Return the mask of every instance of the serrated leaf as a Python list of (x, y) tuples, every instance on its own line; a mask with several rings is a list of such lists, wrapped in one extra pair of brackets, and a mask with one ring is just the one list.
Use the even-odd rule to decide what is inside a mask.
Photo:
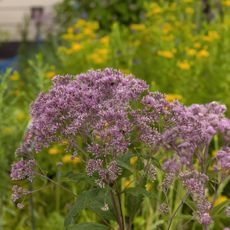
[[(87, 209), (89, 209), (93, 211), (99, 215), (102, 219), (111, 220), (115, 219), (114, 213), (112, 211), (112, 206), (110, 198), (108, 195), (106, 196), (105, 192), (106, 191), (99, 188), (96, 188), (86, 191), (79, 195), (78, 199), (77, 200), (67, 215), (65, 219), (64, 225), (66, 227), (73, 223), (73, 220), (77, 218), (82, 210)], [(106, 202), (109, 206), (109, 210), (105, 211), (102, 210), (102, 208), (105, 204)]]
[(67, 230), (108, 230), (111, 229), (107, 226), (102, 224), (96, 223), (82, 223), (80, 224), (72, 225), (67, 228)]
[(79, 195), (77, 199), (77, 200), (73, 206), (70, 210), (65, 219), (64, 225), (67, 226), (72, 223), (73, 219), (77, 217), (83, 209), (87, 208), (88, 205), (91, 199), (94, 199), (95, 194), (97, 194), (98, 189), (92, 189), (87, 191), (86, 191)]

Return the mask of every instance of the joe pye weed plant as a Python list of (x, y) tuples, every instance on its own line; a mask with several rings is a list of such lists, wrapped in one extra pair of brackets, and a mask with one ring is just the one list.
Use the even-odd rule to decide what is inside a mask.
[[(11, 174), (12, 181), (19, 181), (13, 188), (12, 198), (19, 208), (23, 208), (25, 197), (30, 195), (33, 191), (27, 191), (22, 181), (33, 181), (36, 177), (45, 177), (44, 171), (36, 161), (39, 152), (53, 145), (63, 145), (66, 151), (72, 154), (72, 159), (79, 158), (81, 166), (78, 171), (70, 172), (65, 175), (77, 186), (83, 181), (81, 192), (77, 195), (76, 200), (65, 219), (65, 229), (117, 229), (121, 230), (142, 229), (192, 229), (220, 229), (225, 227), (229, 224), (229, 199), (214, 207), (215, 200), (220, 196), (229, 180), (230, 166), (230, 120), (224, 116), (227, 107), (216, 102), (202, 105), (194, 104), (188, 107), (181, 104), (177, 101), (170, 102), (166, 100), (164, 95), (158, 92), (150, 92), (148, 86), (144, 81), (136, 79), (131, 75), (124, 75), (120, 71), (107, 68), (103, 70), (90, 71), (76, 76), (65, 75), (53, 77), (53, 85), (48, 92), (40, 94), (31, 106), (31, 120), (26, 131), (24, 139), (16, 154), (19, 160), (12, 165)], [(96, 213), (95, 223), (79, 223), (78, 220), (83, 209), (91, 210)], [(146, 220), (142, 223), (137, 219), (142, 216), (146, 216)], [(210, 155), (213, 149), (218, 150), (215, 156)], [(69, 193), (68, 189), (61, 185)], [(209, 195), (212, 199), (208, 200)]]

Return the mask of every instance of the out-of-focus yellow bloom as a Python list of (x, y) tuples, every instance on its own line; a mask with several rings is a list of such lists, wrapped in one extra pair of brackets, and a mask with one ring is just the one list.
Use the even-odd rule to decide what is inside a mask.
[(66, 139), (64, 139), (64, 141), (63, 139), (61, 143), (64, 145), (70, 144), (68, 143), (70, 142)]
[(75, 43), (71, 46), (70, 50), (71, 48), (72, 52), (77, 52), (81, 50), (82, 49), (82, 45), (78, 43)]
[(131, 157), (129, 161), (131, 166), (135, 166), (138, 160), (138, 156), (134, 156), (132, 157)]
[(133, 182), (129, 179), (124, 179), (123, 182), (124, 183), (122, 183), (124, 188), (129, 188), (133, 187)]
[(51, 79), (57, 74), (53, 71), (48, 71), (46, 74), (47, 78)]
[(74, 40), (75, 37), (74, 34), (67, 34), (69, 33), (62, 35), (62, 39), (65, 40), (71, 41)]
[(67, 33), (70, 34), (74, 33), (74, 28), (73, 27), (69, 27), (67, 30)]
[(14, 128), (12, 127), (4, 127), (3, 130), (3, 134), (8, 135), (12, 134), (14, 130)]
[(60, 153), (60, 150), (55, 146), (54, 146), (52, 147), (48, 150), (49, 155), (50, 154), (51, 155), (55, 155)]
[(228, 201), (228, 197), (221, 195), (223, 196), (220, 196), (216, 199), (214, 203), (214, 207), (226, 201), (227, 199)]
[(20, 76), (18, 72), (16, 71), (15, 70), (9, 78), (11, 81), (18, 81), (20, 78)]
[(201, 46), (202, 45), (198, 42), (194, 43), (194, 45), (195, 48), (200, 48)]
[(131, 30), (138, 31), (144, 31), (146, 28), (147, 27), (143, 24), (131, 24), (130, 27)]
[(162, 28), (163, 32), (166, 34), (170, 32), (172, 28), (171, 24), (167, 23), (165, 23)]
[(200, 58), (207, 58), (209, 56), (209, 52), (205, 49), (200, 50), (197, 54), (197, 57)]
[(218, 152), (218, 150), (213, 150), (212, 153), (212, 157), (216, 157), (216, 156)]
[(177, 66), (182, 70), (189, 70), (191, 66), (190, 65), (187, 60), (183, 60), (185, 61), (178, 61)]
[(158, 51), (157, 54), (157, 55), (165, 58), (170, 59), (174, 57), (174, 55), (171, 51), (161, 50), (162, 51)]
[(93, 53), (88, 56), (88, 60), (92, 61), (96, 64), (101, 64), (106, 62), (107, 60), (108, 55), (109, 51), (107, 48), (99, 48), (95, 50), (94, 53)]
[(97, 54), (95, 53), (93, 53), (88, 56), (88, 60), (94, 62), (96, 64), (101, 64), (105, 62), (106, 60), (106, 59), (101, 57)]
[(148, 16), (150, 16), (159, 14), (163, 12), (163, 9), (156, 3), (152, 3), (152, 5), (151, 3), (149, 7), (149, 11), (147, 15)]
[(104, 45), (108, 45), (109, 43), (109, 37), (107, 36), (105, 36), (100, 39), (100, 43)]
[(82, 19), (78, 19), (75, 24), (74, 26), (75, 28), (79, 28), (83, 27), (87, 24), (86, 20)]
[(169, 102), (172, 102), (176, 100), (181, 100), (182, 98), (182, 96), (178, 94), (166, 94), (165, 96), (165, 100)]
[(202, 38), (202, 40), (206, 41), (207, 42), (211, 42), (215, 40), (219, 39), (219, 35), (218, 32), (214, 31), (210, 31), (209, 30), (208, 35), (204, 35)]
[(225, 0), (223, 3), (224, 6), (230, 7), (230, 0)]
[(27, 119), (27, 114), (25, 112), (21, 111), (17, 111), (16, 114), (16, 119), (19, 121), (23, 121)]
[(169, 7), (170, 11), (171, 9), (172, 11), (176, 9), (177, 5), (175, 2), (173, 3), (171, 3)]
[(84, 28), (84, 30), (82, 32), (83, 34), (90, 37), (91, 38), (95, 38), (96, 36), (96, 35), (92, 29), (90, 28)]
[(192, 3), (194, 1), (192, 0), (183, 0), (184, 3)]
[(188, 8), (185, 8), (185, 11), (186, 13), (191, 15), (194, 14), (194, 9), (190, 7), (186, 7)]
[(96, 53), (98, 53), (100, 55), (107, 55), (109, 52), (110, 51), (106, 48), (98, 48), (100, 49), (96, 49)]
[(91, 22), (87, 22), (87, 27), (91, 29), (92, 30), (98, 30), (99, 28), (99, 23), (96, 21), (89, 21)]
[(66, 154), (63, 158), (62, 156), (62, 162), (65, 163), (70, 163), (77, 164), (81, 162), (81, 161), (80, 157), (74, 157), (70, 154)]
[(145, 187), (146, 191), (151, 192), (153, 189), (153, 183), (150, 182), (146, 184)]
[(195, 56), (196, 54), (196, 50), (191, 48), (186, 48), (186, 50), (185, 50), (187, 55), (190, 56)]

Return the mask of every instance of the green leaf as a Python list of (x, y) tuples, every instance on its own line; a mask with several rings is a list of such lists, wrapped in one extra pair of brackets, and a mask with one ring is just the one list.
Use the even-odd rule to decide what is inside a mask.
[(89, 191), (86, 191), (79, 195), (79, 197), (78, 197), (76, 202), (70, 210), (66, 217), (64, 222), (64, 226), (66, 227), (72, 223), (74, 218), (75, 218), (79, 215), (82, 210), (86, 208), (86, 205), (88, 201)]
[(131, 194), (133, 196), (141, 196), (139, 195), (144, 196), (150, 197), (150, 193), (145, 190), (144, 188), (138, 187), (133, 187), (135, 188), (130, 188), (126, 189), (126, 193)]
[(94, 179), (93, 178), (88, 176), (85, 174), (81, 173), (77, 173), (75, 174), (71, 172), (70, 172), (66, 174), (66, 177), (76, 182), (78, 182), (78, 183), (83, 181), (84, 182), (90, 183), (94, 183)]
[(156, 167), (160, 169), (161, 169), (161, 165), (159, 161), (159, 160), (154, 157), (151, 158), (151, 163)]
[(108, 230), (111, 229), (107, 226), (101, 224), (95, 223), (82, 223), (80, 224), (72, 225), (67, 228), (67, 230)]
[[(106, 192), (106, 190), (98, 188), (94, 188), (84, 192), (83, 193), (79, 195), (76, 202), (71, 209), (67, 215), (64, 223), (65, 227), (73, 223), (74, 219), (76, 219), (79, 215), (81, 211), (85, 209), (89, 209), (93, 211), (99, 216), (103, 219), (108, 220), (115, 220), (115, 216), (113, 212), (112, 203), (109, 196)], [(102, 210), (102, 209), (106, 202), (107, 205), (108, 203), (109, 209), (105, 211)]]
[(140, 208), (141, 206), (141, 204), (144, 198), (144, 196), (149, 196), (149, 194), (145, 189), (138, 187), (134, 187), (136, 188), (130, 188), (126, 190), (125, 189), (126, 197), (126, 202), (127, 212), (131, 222)]
[(119, 160), (117, 162), (118, 166), (122, 167), (122, 168), (126, 169), (131, 172), (135, 171), (134, 170), (129, 164), (123, 161)]

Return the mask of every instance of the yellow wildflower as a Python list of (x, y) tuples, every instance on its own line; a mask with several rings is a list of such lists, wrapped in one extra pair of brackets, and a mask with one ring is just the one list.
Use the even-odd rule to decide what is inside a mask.
[(218, 150), (213, 150), (212, 153), (212, 157), (216, 157)]
[(64, 139), (64, 141), (63, 139), (61, 143), (64, 145), (70, 144), (68, 143), (70, 142), (66, 139)]
[(108, 45), (109, 43), (109, 37), (107, 36), (105, 36), (100, 39), (100, 43), (104, 45)]
[(175, 100), (181, 100), (182, 98), (182, 96), (178, 94), (166, 94), (165, 96), (165, 100), (169, 102), (173, 102)]
[(26, 113), (25, 113), (22, 111), (17, 111), (16, 114), (16, 118), (18, 121), (22, 121), (27, 119), (27, 117)]
[(188, 14), (192, 14), (191, 15), (194, 13), (194, 9), (190, 7), (186, 7), (188, 8), (185, 8), (185, 12)]
[(216, 199), (214, 203), (214, 207), (226, 201), (227, 200), (229, 199), (225, 196), (222, 195)]
[(138, 156), (134, 156), (132, 157), (131, 157), (129, 161), (131, 166), (135, 166), (138, 160)]
[(91, 29), (91, 30), (95, 30), (99, 29), (99, 23), (96, 21), (90, 21), (92, 22), (87, 22), (87, 27)]
[(82, 19), (78, 19), (75, 24), (74, 26), (75, 28), (79, 28), (83, 27), (87, 24), (86, 20)]
[(83, 33), (83, 34), (92, 38), (96, 37), (95, 33), (94, 32), (91, 28), (84, 28)]
[(175, 2), (173, 3), (171, 3), (169, 7), (170, 11), (171, 9), (172, 11), (176, 9), (177, 5)]
[(196, 50), (191, 48), (186, 48), (186, 50), (185, 50), (187, 55), (190, 56), (195, 56), (196, 54)]
[(18, 81), (20, 78), (20, 76), (18, 72), (16, 71), (12, 72), (14, 73), (8, 78), (12, 81)]
[(98, 53), (100, 55), (104, 55), (104, 56), (108, 54), (109, 52), (109, 50), (105, 48), (99, 48), (101, 49), (96, 49), (96, 53)]
[(74, 28), (73, 27), (69, 27), (67, 30), (68, 35), (69, 34), (72, 34), (74, 32)]
[(146, 191), (151, 192), (153, 188), (153, 183), (150, 182), (146, 184), (145, 187)]
[(162, 9), (157, 3), (152, 3), (149, 8), (150, 8), (150, 10), (148, 14), (148, 16), (155, 15), (162, 13), (163, 10)]
[(57, 74), (53, 71), (48, 71), (46, 74), (47, 78), (51, 79)]
[(138, 31), (142, 31), (146, 29), (146, 26), (143, 24), (131, 24), (130, 27), (131, 30)]
[(170, 59), (174, 57), (174, 55), (171, 51), (161, 50), (163, 51), (159, 51), (157, 52), (158, 56), (164, 57), (165, 58)]
[(200, 48), (201, 46), (202, 45), (198, 42), (197, 41), (194, 45), (195, 48)]
[(124, 179), (123, 182), (123, 186), (124, 188), (128, 188), (133, 187), (133, 182), (129, 179)]
[(201, 50), (197, 53), (197, 57), (200, 58), (207, 58), (209, 56), (209, 52), (207, 50), (203, 49)]
[(170, 32), (172, 28), (170, 24), (168, 23), (166, 23), (164, 24), (162, 29), (165, 34), (169, 33)]
[(73, 40), (74, 40), (74, 34), (70, 34), (69, 33), (62, 35), (62, 37), (63, 40), (69, 40), (67, 41), (71, 40), (70, 41)]
[(184, 60), (185, 61), (178, 61), (177, 66), (182, 70), (189, 70), (190, 68), (190, 63), (189, 65), (188, 61)]
[(60, 151), (56, 146), (52, 146), (54, 147), (51, 147), (48, 151), (49, 154), (51, 155), (55, 155), (61, 152)]
[(62, 156), (62, 162), (65, 163), (71, 163), (76, 164), (81, 162), (81, 161), (80, 157), (74, 157), (70, 154), (66, 154), (63, 158)]
[(82, 45), (78, 43), (74, 43), (71, 47), (71, 49), (73, 52), (77, 52), (81, 50), (82, 49)]
[(230, 7), (230, 0), (225, 0), (223, 3), (224, 6)]

